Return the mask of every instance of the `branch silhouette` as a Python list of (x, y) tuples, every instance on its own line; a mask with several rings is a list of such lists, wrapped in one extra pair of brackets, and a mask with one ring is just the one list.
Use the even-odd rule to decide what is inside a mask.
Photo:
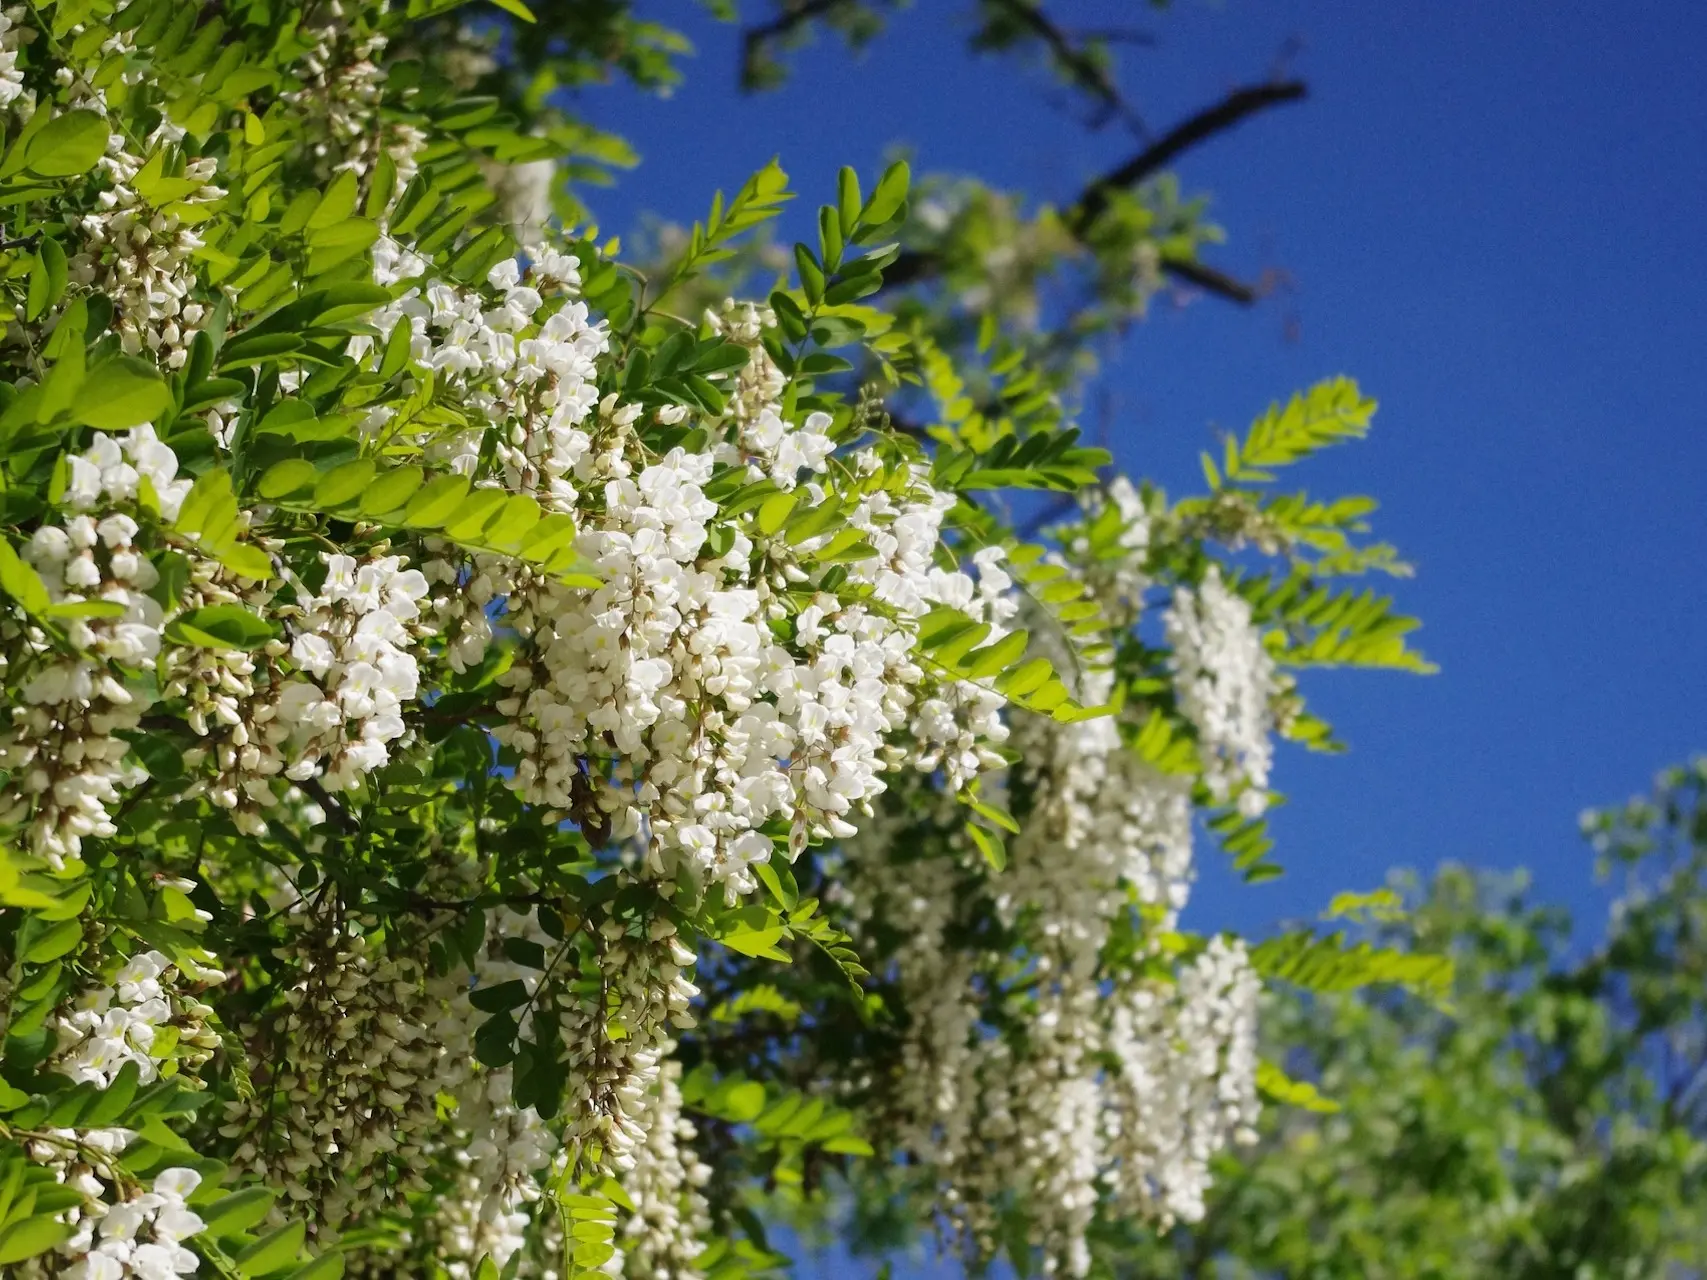
[[(1276, 106), (1305, 99), (1308, 89), (1303, 81), (1289, 80), (1242, 87), (1182, 122), (1127, 161), (1094, 179), (1074, 199), (1063, 220), (1073, 236), (1083, 241), (1116, 193), (1132, 188), (1182, 154), (1226, 132), (1252, 116)], [(1164, 260), (1162, 268), (1175, 277), (1240, 305), (1251, 305), (1261, 296), (1261, 289), (1196, 261)], [(901, 254), (884, 272), (885, 288), (898, 287), (937, 275), (943, 264), (935, 254), (915, 251)]]

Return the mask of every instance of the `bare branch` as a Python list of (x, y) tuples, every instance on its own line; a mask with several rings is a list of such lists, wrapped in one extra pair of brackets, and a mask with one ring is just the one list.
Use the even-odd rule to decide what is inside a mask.
[[(1228, 130), (1250, 116), (1277, 105), (1301, 100), (1307, 96), (1307, 86), (1301, 81), (1285, 81), (1241, 88), (1182, 122), (1131, 159), (1090, 182), (1069, 207), (1063, 221), (1075, 236), (1083, 241), (1116, 192), (1137, 185), (1183, 153)], [(1196, 261), (1169, 258), (1160, 265), (1169, 275), (1238, 305), (1252, 305), (1265, 291)], [(903, 253), (884, 271), (884, 288), (901, 287), (939, 273), (943, 262), (934, 254), (912, 251)]]
[(1120, 118), (1141, 136), (1146, 132), (1143, 123), (1127, 102), (1105, 69), (1072, 40), (1066, 32), (1050, 19), (1040, 6), (1028, 0), (992, 0), (996, 5), (1017, 23), (1033, 32), (1047, 46), (1054, 57), (1070, 74), (1074, 82), (1099, 102), (1105, 115)]
[(1163, 259), (1161, 266), (1166, 273), (1185, 283), (1193, 285), (1228, 301), (1244, 306), (1253, 305), (1265, 292), (1262, 286), (1246, 283), (1206, 265), (1195, 261)]
[(1134, 186), (1184, 152), (1236, 126), (1246, 118), (1274, 106), (1301, 100), (1307, 96), (1307, 85), (1295, 80), (1270, 83), (1237, 89), (1217, 103), (1187, 119), (1130, 160), (1094, 180), (1081, 194), (1067, 217), (1076, 234), (1088, 228), (1106, 208), (1114, 193)]

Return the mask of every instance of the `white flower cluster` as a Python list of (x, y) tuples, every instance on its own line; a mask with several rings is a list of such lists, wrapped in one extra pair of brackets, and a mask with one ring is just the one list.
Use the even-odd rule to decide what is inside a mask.
[(717, 508), (703, 493), (714, 459), (678, 449), (636, 474), (616, 449), (599, 459), (608, 472), (603, 519), (580, 534), (579, 549), (605, 582), (590, 593), (545, 583), (510, 597), (510, 624), (528, 640), (533, 659), (500, 677), (513, 696), (499, 708), (514, 721), (496, 734), (522, 756), (514, 784), (531, 800), (566, 812), (580, 810), (587, 758), (619, 757), (614, 780), (595, 775), (598, 808), (616, 838), (641, 835), (653, 874), (686, 873), (723, 884), (730, 896), (756, 887), (749, 867), (770, 857), (772, 840), (759, 829), (772, 820), (790, 825), (795, 852), (814, 834), (844, 836), (853, 830), (846, 815), (882, 791), (880, 751), (886, 737), (905, 722), (910, 685), (923, 675), (910, 657), (911, 635), (877, 615), (822, 594), (798, 614), (792, 646), (779, 642), (771, 627), (773, 591), (788, 580), (787, 568), (776, 568), (777, 584), (753, 571), (755, 530), (735, 532), (722, 556), (708, 553), (707, 525)]
[[(772, 853), (766, 824), (785, 824), (796, 852), (812, 837), (849, 835), (852, 814), (881, 792), (885, 742), (904, 726), (928, 746), (918, 763), (966, 777), (994, 759), (983, 744), (1001, 737), (1000, 698), (969, 687), (945, 690), (910, 720), (912, 689), (925, 675), (910, 658), (911, 631), (891, 616), (918, 617), (934, 603), (973, 594), (972, 580), (933, 565), (941, 519), (954, 500), (931, 490), (920, 472), (901, 495), (875, 485), (850, 515), (879, 554), (849, 567), (850, 578), (871, 585), (883, 611), (846, 607), (832, 594), (815, 599), (799, 614), (792, 643), (778, 641), (776, 591), (804, 580), (794, 549), (747, 526), (717, 553), (707, 545), (716, 506), (703, 493), (715, 465), (734, 462), (786, 489), (825, 469), (834, 446), (821, 413), (792, 428), (772, 405), (753, 404), (774, 371), (758, 342), (762, 313), (731, 309), (716, 323), (754, 352), (732, 399), (733, 436), (700, 454), (677, 449), (642, 466), (634, 461), (640, 409), (593, 391), (609, 337), (574, 296), (579, 274), (572, 259), (543, 250), (524, 275), (513, 260), (494, 268), (487, 283), (493, 297), (440, 284), (412, 291), (376, 314), (377, 349), (397, 324), (409, 324), (413, 358), (456, 389), (472, 421), (500, 424), (498, 456), (506, 485), (585, 519), (576, 548), (607, 584), (595, 591), (567, 588), (483, 556), (465, 570), (452, 561), (426, 567), (435, 582), (459, 588), (434, 605), (454, 670), (477, 663), (492, 630), (491, 602), (503, 599), (503, 623), (528, 640), (528, 657), (500, 677), (512, 696), (500, 708), (510, 719), (495, 735), (521, 757), (512, 784), (530, 800), (571, 816), (601, 836), (642, 839), (651, 873), (721, 882), (731, 896), (757, 887), (749, 867)], [(375, 275), (382, 284), (413, 279), (424, 266), (406, 250), (383, 239), (376, 248)], [(472, 472), (478, 457), (478, 431), (439, 437), (429, 447), (453, 468)], [(382, 411), (367, 426), (375, 434), (390, 430), (391, 414)], [(660, 426), (682, 421), (685, 410), (659, 411)], [(805, 500), (818, 505), (828, 496), (812, 482)]]
[[(952, 796), (911, 787), (868, 822), (857, 839), (843, 844), (849, 862), (831, 886), (868, 929), (878, 919), (899, 938), (893, 955), (898, 983), (905, 996), (908, 1021), (890, 1086), (889, 1108), (897, 1145), (948, 1183), (960, 1153), (971, 1143), (979, 1085), (973, 1046), (981, 1037), (982, 1009), (974, 996), (980, 957), (972, 951), (948, 946), (947, 937), (967, 896), (971, 876), (955, 857), (920, 858), (900, 866), (889, 865), (881, 852), (904, 840), (916, 847), (932, 838), (956, 843), (964, 817)], [(952, 1191), (947, 1206), (952, 1213), (960, 1202)], [(921, 812), (911, 812), (915, 790)]]
[(1255, 1089), (1255, 1019), (1260, 983), (1240, 944), (1217, 938), (1171, 982), (1122, 979), (1109, 992), (1096, 984), (1066, 984), (1041, 994), (1027, 1021), (1023, 1045), (1005, 1036), (980, 1041), (974, 1052), (980, 1089), (970, 1129), (976, 1140), (951, 1154), (951, 1199), (971, 1236), (987, 1251), (998, 1224), (998, 1206), (1016, 1198), (1028, 1206), (1032, 1244), (1040, 1249), (1046, 1274), (1087, 1275), (1092, 1264), (1087, 1235), (1100, 1207), (1114, 1216), (1169, 1224), (1202, 1218), (1210, 1159), (1230, 1142), (1250, 1141), (1260, 1108)]
[(712, 1171), (700, 1158), (692, 1145), (698, 1130), (683, 1113), (679, 1063), (670, 1060), (661, 1070), (649, 1094), (642, 1122), (647, 1136), (622, 1184), (635, 1209), (620, 1225), (617, 1237), (619, 1252), (606, 1264), (606, 1272), (636, 1280), (700, 1280), (695, 1263), (705, 1247), (711, 1224), (708, 1206), (701, 1189), (710, 1179)]
[[(183, 366), (191, 338), (207, 317), (207, 308), (192, 296), (198, 286), (194, 255), (205, 246), (194, 226), (198, 209), (225, 199), (226, 191), (213, 183), (218, 161), (210, 156), (187, 162), (179, 175), (155, 174), (171, 191), (152, 202), (137, 188), (148, 162), (132, 152), (126, 134), (114, 129), (98, 168), (108, 184), (97, 196), (95, 210), (78, 219), (82, 241), (68, 257), (69, 280), (112, 301), (114, 326), (126, 354), (147, 354), (171, 370)], [(165, 119), (139, 146), (147, 156), (166, 153), (184, 138), (185, 130)], [(109, 38), (102, 50), (108, 57), (120, 58), (132, 52), (129, 33)], [(82, 104), (104, 113), (108, 108), (98, 92)]]
[[(186, 724), (205, 742), (184, 752), (184, 763), (194, 779), (185, 790), (188, 795), (205, 794), (213, 804), (231, 813), (235, 825), (247, 835), (265, 835), (267, 828), (262, 814), (277, 803), (272, 781), (284, 770), (284, 760), (274, 740), (280, 733), (272, 703), (277, 685), (257, 686), (256, 674), (267, 670), (287, 651), (282, 641), (274, 639), (253, 652), (185, 646), (168, 652), (169, 681), (162, 687), (162, 696), (184, 700)], [(191, 607), (242, 603), (246, 593), (238, 590), (216, 561), (195, 561), (184, 599)]]
[[(427, 1228), (452, 1280), (470, 1280), (481, 1258), (489, 1255), (502, 1268), (523, 1245), (540, 1197), (540, 1175), (559, 1157), (560, 1142), (532, 1108), (518, 1108), (513, 1102), (514, 1070), (509, 1066), (481, 1070), (469, 1066), (458, 1092), (451, 1160), (455, 1170), (452, 1187), (440, 1196), (434, 1220)], [(501, 945), (504, 940), (533, 943), (543, 948), (555, 945), (532, 914), (502, 907), (489, 920), (487, 946), (445, 1007), (433, 1036), (451, 1059), (472, 1062), (474, 1033), (484, 1017), (469, 1002), (472, 991), (520, 980), (531, 998), (538, 989), (541, 972), (507, 959)], [(531, 1006), (524, 1011), (521, 1028), (531, 1032), (534, 1019)]]
[(522, 246), (534, 250), (542, 244), (552, 212), (552, 199), (559, 180), (557, 162), (550, 157), (512, 165), (493, 164), (488, 167), (489, 181), (498, 196), (503, 221)]
[[(580, 280), (578, 264), (568, 254), (540, 247), (525, 276), (516, 260), (508, 259), (492, 269), (488, 283), (496, 299), (440, 282), (412, 290), (373, 314), (372, 320), (382, 336), (373, 342), (382, 351), (398, 323), (409, 325), (411, 359), (459, 391), (470, 429), (430, 440), (431, 457), (457, 471), (471, 475), (478, 461), (481, 438), (489, 423), (501, 424), (498, 455), (509, 488), (530, 493), (550, 509), (573, 512), (578, 495), (574, 482), (592, 443), (581, 427), (596, 406), (597, 360), (609, 350), (604, 322), (592, 323), (586, 304), (573, 296)], [(427, 262), (390, 239), (382, 238), (374, 248), (374, 280), (388, 286), (426, 273)], [(384, 432), (395, 413), (388, 407), (371, 416), (369, 432)], [(350, 349), (358, 359), (370, 349), (359, 339)]]
[[(1261, 986), (1239, 946), (1216, 940), (1171, 983), (1150, 979), (1057, 973), (1039, 956), (1039, 976), (1009, 994), (994, 993), (974, 954), (949, 945), (941, 930), (954, 922), (953, 902), (964, 901), (965, 883), (946, 859), (887, 868), (883, 919), (915, 930), (896, 957), (908, 1015), (908, 1032), (888, 1093), (897, 1142), (935, 1181), (945, 1211), (979, 1255), (990, 1257), (998, 1247), (1001, 1205), (1026, 1204), (1030, 1238), (1049, 1274), (1085, 1276), (1092, 1265), (1087, 1235), (1100, 1207), (1164, 1224), (1201, 1217), (1210, 1159), (1231, 1140), (1245, 1140), (1259, 1111), (1254, 1087), (1256, 996)], [(1002, 1028), (1002, 1006), (1026, 1008), (1022, 1028)]]
[[(1002, 1204), (1025, 1203), (1031, 1239), (1048, 1272), (1082, 1277), (1092, 1267), (1087, 1234), (1101, 1208), (1165, 1223), (1200, 1217), (1210, 1157), (1246, 1133), (1256, 1114), (1254, 1028), (1257, 982), (1241, 947), (1216, 939), (1171, 982), (1140, 976), (1128, 962), (1107, 966), (1116, 928), (1142, 908), (1148, 929), (1170, 929), (1187, 896), (1191, 877), (1192, 829), (1191, 778), (1164, 775), (1126, 745), (1116, 716), (1064, 724), (1016, 714), (1011, 745), (1018, 763), (982, 781), (988, 802), (1015, 805), (1022, 829), (1008, 840), (1009, 866), (985, 881), (979, 856), (961, 830), (967, 814), (947, 793), (919, 783), (847, 847), (854, 912), (902, 935), (894, 960), (908, 1015), (901, 1057), (886, 1094), (899, 1145), (931, 1173), (950, 1217), (982, 1256), (996, 1248)], [(1022, 938), (1028, 963), (1016, 973), (1008, 941), (987, 952), (950, 939), (984, 896), (1012, 935)], [(1081, 676), (1081, 701), (1106, 701), (1112, 673), (1092, 671)], [(893, 858), (893, 850), (939, 849), (937, 856)], [(1009, 1025), (1016, 1007), (1026, 1010), (1020, 1027)], [(1104, 578), (1102, 592), (1123, 589)], [(1120, 511), (1129, 530), (1136, 513)]]
[(1254, 1142), (1260, 1103), (1255, 1085), (1257, 1062), (1257, 1007), (1262, 985), (1241, 942), (1217, 937), (1179, 973), (1176, 984), (1141, 984), (1119, 993), (1112, 1006), (1108, 1046), (1119, 1067), (1108, 1082), (1103, 1139), (1114, 1158), (1108, 1177), (1114, 1204), (1119, 1212), (1156, 1219), (1163, 1229), (1175, 1221), (1196, 1222), (1203, 1217), (1211, 1158), (1228, 1144)]
[(1273, 700), (1277, 690), (1275, 665), (1253, 623), (1250, 604), (1225, 586), (1218, 570), (1212, 565), (1196, 590), (1180, 587), (1165, 617), (1167, 639), (1174, 653), (1175, 685), (1181, 710), (1197, 729), (1205, 780), (1219, 803), (1236, 794), (1239, 811), (1247, 817), (1259, 817), (1268, 806), (1267, 784), (1272, 760)]
[(66, 1212), (75, 1232), (48, 1254), (37, 1256), (7, 1271), (21, 1280), (161, 1280), (197, 1274), (200, 1260), (184, 1243), (203, 1231), (205, 1223), (186, 1203), (201, 1182), (201, 1175), (191, 1168), (169, 1167), (154, 1176), (150, 1188), (121, 1199), (112, 1199), (110, 1166), (136, 1136), (125, 1129), (55, 1130), (29, 1145), (31, 1157), (53, 1169), (64, 1182), (85, 1194), (84, 1204)]
[[(997, 909), (1010, 925), (1027, 914), (1048, 955), (1043, 961), (1083, 975), (1094, 968), (1114, 920), (1132, 904), (1163, 910), (1162, 928), (1169, 928), (1187, 900), (1192, 873), (1192, 814), (1189, 778), (1164, 775), (1124, 745), (1118, 717), (1102, 717), (1066, 724), (1028, 715), (1014, 717), (1012, 747), (1020, 759), (1011, 769), (1008, 790), (1025, 794), (1027, 805), (1023, 830), (1009, 841), (1010, 868), (991, 885)], [(1081, 698), (1088, 703), (1105, 703), (1113, 689), (1109, 671), (1092, 671), (1082, 677)]]
[(165, 696), (187, 701), (186, 722), (207, 744), (185, 754), (192, 771), (211, 763), (214, 768), (191, 784), (191, 794), (205, 794), (249, 834), (265, 834), (264, 813), (281, 800), (296, 794), (291, 784), (318, 778), (333, 791), (348, 791), (366, 774), (383, 766), (408, 730), (402, 715), (419, 695), (424, 644), (435, 634), (440, 601), (430, 601), (428, 577), (396, 555), (351, 556), (335, 553), (324, 555), (325, 576), (317, 590), (294, 578), (295, 603), (279, 605), (265, 588), (234, 589), (228, 575), (211, 561), (194, 561), (184, 603), (194, 605), (241, 603), (284, 620), (289, 639), (269, 641), (252, 651), (187, 647), (171, 650)]
[[(880, 599), (887, 596), (912, 611), (939, 605), (957, 608), (975, 620), (992, 626), (985, 643), (993, 643), (1009, 634), (1018, 606), (1012, 580), (1002, 566), (1006, 552), (998, 546), (977, 550), (971, 559), (979, 572), (976, 581), (964, 572), (922, 568), (930, 555), (943, 509), (942, 496), (935, 495), (928, 507), (917, 505), (895, 522), (895, 529), (911, 529), (894, 537), (901, 563), (908, 563), (911, 571), (895, 581), (880, 569), (871, 580)], [(943, 771), (950, 790), (960, 790), (983, 773), (1001, 768), (1004, 758), (995, 750), (1008, 736), (1009, 729), (1001, 714), (1006, 701), (992, 690), (966, 681), (950, 680), (939, 683), (919, 705), (910, 726), (915, 748), (912, 764), (923, 772)], [(887, 540), (883, 531), (873, 529), (871, 540), (882, 548)], [(914, 588), (921, 592), (916, 604), (909, 598)]]
[[(1080, 498), (1087, 517), (1085, 525), (1071, 534), (1068, 547), (1077, 566), (1111, 620), (1122, 626), (1136, 622), (1144, 607), (1144, 595), (1151, 583), (1143, 568), (1151, 539), (1151, 516), (1141, 496), (1125, 476), (1116, 476), (1103, 490), (1091, 490)], [(1093, 554), (1091, 532), (1107, 520), (1118, 524), (1111, 549)]]
[(308, 916), (299, 919), (297, 940), (277, 955), (295, 974), (284, 986), (283, 1005), (240, 1030), (259, 1064), (254, 1097), (227, 1102), (221, 1134), (234, 1142), (233, 1165), (282, 1187), (291, 1202), (314, 1204), (317, 1222), (334, 1231), (369, 1212), (401, 1205), (408, 1196), (427, 1188), (425, 1154), (444, 1129), (437, 1112), (437, 1095), (455, 1092), (468, 1063), (455, 1057), (432, 1033), (453, 993), (449, 979), (432, 979), (412, 954), (390, 954), (366, 934)]
[(414, 157), (423, 140), (413, 127), (386, 126), (378, 111), (386, 74), (377, 63), (388, 45), (385, 35), (351, 23), (348, 6), (336, 1), (314, 11), (314, 21), (297, 36), (310, 44), (295, 68), (300, 85), (282, 95), (304, 119), (314, 137), (313, 153), (331, 169), (349, 168), (364, 174), (377, 159), (382, 148), (394, 158), (405, 178), (414, 172)]
[(299, 584), (290, 655), (300, 674), (283, 682), (274, 704), (280, 750), (291, 762), (283, 773), (294, 782), (319, 776), (331, 791), (348, 790), (389, 759), (390, 744), (405, 736), (404, 707), (419, 696), (420, 673), (414, 647), (426, 633), (420, 604), (430, 587), (421, 570), (404, 568), (402, 556), (376, 556), (361, 561), (344, 554), (325, 554), (325, 579), (316, 593)]
[(0, 737), (0, 765), (13, 775), (0, 809), (0, 824), (28, 827), (28, 847), (57, 867), (79, 853), (83, 837), (113, 835), (111, 815), (122, 790), (145, 775), (124, 760), (129, 747), (120, 734), (136, 729), (145, 706), (144, 695), (127, 686), (119, 668), (146, 668), (160, 653), (164, 612), (149, 593), (159, 581), (158, 571), (136, 543), (139, 523), (120, 507), (134, 508), (146, 484), (164, 512), (175, 512), (189, 484), (177, 478), (177, 457), (146, 425), (130, 431), (122, 442), (98, 432), (86, 452), (69, 457), (64, 503), (75, 513), (62, 523), (41, 525), (25, 548), (24, 559), (45, 584), (51, 603), (65, 608), (62, 625), (69, 652), (35, 624), (6, 623), (0, 633), (0, 669), (20, 684), (20, 703), (8, 709), (11, 725)]
[[(764, 437), (745, 437), (748, 426), (767, 414), (782, 420), (776, 410), (786, 391), (788, 380), (763, 346), (763, 333), (776, 325), (775, 313), (768, 308), (727, 299), (720, 310), (707, 310), (703, 318), (710, 329), (727, 340), (747, 349), (748, 361), (736, 374), (729, 391), (727, 414), (741, 433), (740, 445), (758, 448)], [(779, 485), (784, 483), (784, 478), (776, 478)], [(792, 484), (792, 474), (786, 479)]]
[(22, 112), (26, 115), (33, 113), (34, 104), (23, 84), (23, 71), (17, 64), (22, 47), (34, 38), (34, 30), (26, 23), (24, 7), (19, 6), (0, 11), (0, 109), (10, 109), (15, 102), (22, 102)]
[[(191, 1067), (207, 1059), (219, 1045), (218, 1036), (207, 1025), (214, 1011), (179, 988), (177, 967), (162, 953), (150, 950), (131, 957), (114, 976), (111, 984), (90, 988), (51, 1021), (58, 1041), (49, 1067), (78, 1083), (90, 1083), (106, 1089), (128, 1062), (137, 1065), (139, 1083), (149, 1083), (159, 1076), (158, 1059), (170, 1055), (181, 1055)], [(223, 979), (219, 970), (204, 970), (190, 976), (202, 981)]]
[[(638, 932), (610, 919), (599, 927), (598, 974), (605, 991), (588, 982), (570, 1007), (559, 1012), (559, 1031), (567, 1069), (563, 1113), (563, 1142), (571, 1164), (625, 1173), (633, 1168), (637, 1152), (646, 1140), (645, 1115), (648, 1097), (676, 1029), (692, 1026), (689, 1004), (699, 991), (688, 978), (696, 959), (667, 919), (659, 916)], [(621, 1027), (621, 1035), (612, 1037), (611, 1024)]]

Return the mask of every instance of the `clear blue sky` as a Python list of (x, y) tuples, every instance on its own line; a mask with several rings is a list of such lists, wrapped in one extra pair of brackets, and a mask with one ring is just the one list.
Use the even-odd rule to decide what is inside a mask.
[[(1307, 688), (1354, 749), (1338, 759), (1283, 752), (1277, 780), (1291, 801), (1274, 819), (1284, 879), (1249, 890), (1206, 868), (1190, 923), (1256, 929), (1317, 910), (1335, 890), (1377, 884), (1388, 867), (1459, 860), (1533, 868), (1543, 889), (1600, 919), (1587, 857), (1573, 834), (1577, 810), (1643, 789), (1655, 768), (1707, 746), (1707, 80), (1707, 9), (1695, 4), (1355, 3), (1351, 0), (1184, 2), (1159, 15), (1138, 4), (1056, 0), (1065, 24), (1145, 23), (1160, 47), (1127, 53), (1122, 78), (1152, 126), (1165, 127), (1235, 84), (1263, 78), (1294, 37), (1302, 46), (1286, 65), (1311, 83), (1309, 102), (1270, 113), (1187, 157), (1178, 168), (1189, 189), (1208, 189), (1231, 240), (1214, 261), (1248, 277), (1271, 265), (1291, 273), (1292, 290), (1251, 313), (1211, 301), (1156, 315), (1111, 356), (1103, 379), (1118, 413), (1112, 443), (1124, 467), (1179, 489), (1198, 483), (1194, 457), (1216, 427), (1239, 428), (1270, 399), (1331, 373), (1350, 372), (1383, 402), (1372, 440), (1315, 463), (1301, 479), (1322, 492), (1364, 490), (1382, 499), (1381, 527), (1419, 568), (1402, 599), (1426, 621), (1419, 642), (1444, 668), (1437, 677), (1319, 674)], [(773, 154), (781, 154), (809, 217), (844, 162), (871, 173), (893, 142), (913, 147), (916, 170), (967, 170), (1040, 199), (1062, 199), (1133, 147), (1116, 128), (1093, 136), (1045, 103), (1042, 79), (1017, 80), (1011, 63), (966, 55), (958, 2), (929, 0), (902, 14), (862, 59), (826, 40), (800, 53), (784, 91), (747, 100), (735, 93), (735, 32), (660, 3), (665, 21), (688, 17), (699, 52), (679, 93), (665, 102), (595, 92), (585, 107), (639, 144), (644, 165), (599, 201), (608, 230), (625, 229), (643, 209), (685, 221)]]

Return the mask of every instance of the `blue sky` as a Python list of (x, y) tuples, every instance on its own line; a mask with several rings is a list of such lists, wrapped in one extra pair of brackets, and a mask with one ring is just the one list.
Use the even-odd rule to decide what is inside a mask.
[[(1209, 190), (1230, 241), (1213, 260), (1243, 276), (1281, 267), (1291, 288), (1252, 313), (1210, 301), (1158, 312), (1109, 357), (1103, 381), (1117, 413), (1111, 443), (1125, 468), (1179, 490), (1198, 484), (1195, 457), (1217, 428), (1239, 428), (1271, 399), (1332, 373), (1352, 373), (1383, 403), (1371, 441), (1316, 461), (1299, 478), (1321, 493), (1362, 490), (1382, 499), (1379, 527), (1418, 567), (1401, 600), (1426, 621), (1419, 643), (1444, 669), (1432, 678), (1325, 672), (1306, 687), (1353, 748), (1341, 758), (1282, 753), (1277, 784), (1291, 799), (1273, 820), (1284, 879), (1250, 890), (1206, 866), (1189, 923), (1254, 930), (1317, 910), (1336, 890), (1378, 884), (1388, 867), (1456, 859), (1533, 869), (1543, 890), (1599, 918), (1588, 858), (1573, 835), (1577, 810), (1642, 790), (1655, 769), (1707, 743), (1707, 105), (1707, 9), (1678, 2), (1648, 6), (1235, 0), (1153, 14), (1143, 5), (1057, 0), (1056, 17), (1076, 26), (1141, 21), (1160, 46), (1127, 53), (1122, 79), (1151, 125), (1165, 127), (1235, 84), (1262, 78), (1296, 39), (1287, 67), (1310, 82), (1312, 95), (1190, 155), (1178, 167), (1188, 189)], [(736, 33), (672, 5), (654, 6), (665, 21), (686, 20), (700, 52), (671, 100), (593, 93), (586, 110), (638, 143), (644, 165), (598, 201), (608, 230), (625, 230), (644, 209), (685, 221), (775, 153), (794, 177), (803, 214), (830, 195), (838, 164), (875, 171), (891, 143), (911, 146), (916, 169), (971, 171), (1040, 199), (1062, 199), (1133, 147), (1116, 128), (1093, 135), (1045, 103), (1044, 83), (964, 53), (959, 4), (929, 0), (902, 14), (862, 58), (827, 40), (800, 53), (784, 91), (745, 100), (735, 92)]]

